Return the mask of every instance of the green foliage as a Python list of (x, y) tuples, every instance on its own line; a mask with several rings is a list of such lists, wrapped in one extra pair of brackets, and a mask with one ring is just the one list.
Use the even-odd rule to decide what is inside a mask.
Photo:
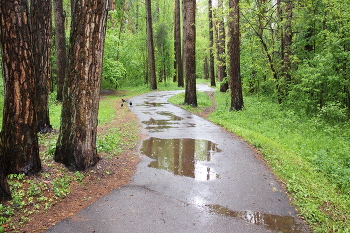
[(217, 110), (211, 115), (210, 120), (245, 138), (262, 152), (274, 171), (285, 183), (302, 215), (306, 218), (315, 231), (325, 232), (332, 231), (348, 231), (350, 224), (343, 219), (349, 219), (350, 198), (350, 168), (350, 146), (348, 142), (350, 137), (350, 122), (340, 122), (336, 121), (331, 124), (327, 123), (320, 117), (309, 117), (295, 113), (292, 109), (285, 109), (265, 97), (259, 96), (246, 96), (245, 101), (245, 110), (238, 112), (229, 112), (229, 97), (227, 93), (215, 93), (218, 106)]
[(70, 185), (71, 177), (66, 174), (59, 177), (55, 178), (52, 184), (52, 189), (54, 193), (55, 196), (59, 198), (63, 198), (68, 194), (70, 193)]

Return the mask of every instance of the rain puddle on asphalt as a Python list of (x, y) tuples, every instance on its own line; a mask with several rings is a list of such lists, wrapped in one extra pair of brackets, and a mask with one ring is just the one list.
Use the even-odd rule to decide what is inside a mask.
[[(184, 118), (181, 117), (173, 114), (173, 113), (165, 111), (158, 111), (160, 112), (156, 112), (158, 116), (161, 116), (165, 118), (166, 119), (155, 119), (151, 117), (148, 121), (142, 121), (143, 124), (147, 125), (146, 129), (151, 130), (153, 131), (151, 132), (160, 131), (163, 129), (171, 128), (180, 127), (180, 123)], [(195, 127), (195, 124), (193, 123), (186, 122), (186, 127)], [(147, 112), (144, 113), (147, 114)]]
[(262, 225), (268, 229), (280, 232), (302, 232), (302, 226), (299, 224), (297, 224), (292, 216), (282, 216), (262, 213), (250, 211), (233, 211), (225, 207), (218, 205), (206, 205), (207, 208), (209, 208), (209, 212), (239, 219), (252, 224), (258, 225)]
[(211, 158), (215, 153), (220, 151), (216, 144), (210, 141), (206, 140), (191, 139), (187, 138), (181, 139), (167, 139), (153, 138), (153, 137), (143, 141), (141, 152), (154, 160), (148, 166), (153, 168), (166, 170), (176, 175), (191, 177), (201, 181), (213, 180), (219, 178), (219, 174), (216, 173), (214, 169), (204, 164), (212, 159)]

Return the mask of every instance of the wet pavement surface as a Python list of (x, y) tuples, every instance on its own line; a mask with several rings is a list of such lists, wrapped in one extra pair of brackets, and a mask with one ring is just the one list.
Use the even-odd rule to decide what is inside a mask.
[[(208, 121), (168, 103), (167, 99), (182, 91), (164, 91), (144, 94), (131, 99), (133, 104), (130, 108), (140, 119), (148, 136), (141, 144), (140, 151), (141, 160), (131, 183), (116, 190), (75, 215), (62, 221), (46, 232), (152, 232), (309, 232), (308, 228), (297, 218), (295, 210), (281, 186), (262, 161), (256, 157), (256, 152), (243, 140)], [(202, 91), (211, 91), (206, 85), (198, 85), (198, 89)]]

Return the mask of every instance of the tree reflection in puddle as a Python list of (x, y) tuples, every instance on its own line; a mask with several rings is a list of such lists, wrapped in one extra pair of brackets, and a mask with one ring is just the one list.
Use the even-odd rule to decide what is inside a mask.
[(166, 170), (175, 174), (176, 175), (191, 177), (202, 181), (217, 179), (219, 176), (214, 169), (204, 164), (212, 159), (210, 158), (217, 152), (221, 150), (217, 148), (217, 144), (207, 140), (189, 139), (190, 138), (178, 139), (167, 139), (153, 138), (153, 137), (143, 141), (141, 152), (154, 160), (148, 166), (153, 168)]
[(262, 225), (268, 229), (280, 232), (302, 232), (302, 228), (300, 224), (297, 224), (292, 216), (283, 216), (263, 213), (251, 211), (234, 211), (222, 206), (218, 205), (205, 205), (209, 210), (209, 212), (239, 219), (252, 224), (258, 225)]

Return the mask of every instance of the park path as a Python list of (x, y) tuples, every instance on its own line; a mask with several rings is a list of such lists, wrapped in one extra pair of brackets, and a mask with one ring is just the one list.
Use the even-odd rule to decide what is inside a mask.
[[(217, 233), (238, 232), (309, 232), (308, 227), (298, 219), (295, 209), (291, 204), (282, 187), (267, 167), (257, 156), (257, 152), (248, 144), (233, 134), (229, 133), (218, 126), (169, 103), (168, 98), (182, 91), (162, 91), (149, 93), (131, 98), (132, 104), (130, 108), (140, 119), (147, 137), (140, 145), (140, 155), (141, 161), (138, 165), (136, 173), (129, 185), (122, 186), (72, 217), (67, 218), (51, 228), (46, 232), (68, 232), (72, 233), (93, 232), (103, 233), (112, 232), (213, 232)], [(196, 87), (202, 91), (210, 91), (210, 88), (203, 84)]]

